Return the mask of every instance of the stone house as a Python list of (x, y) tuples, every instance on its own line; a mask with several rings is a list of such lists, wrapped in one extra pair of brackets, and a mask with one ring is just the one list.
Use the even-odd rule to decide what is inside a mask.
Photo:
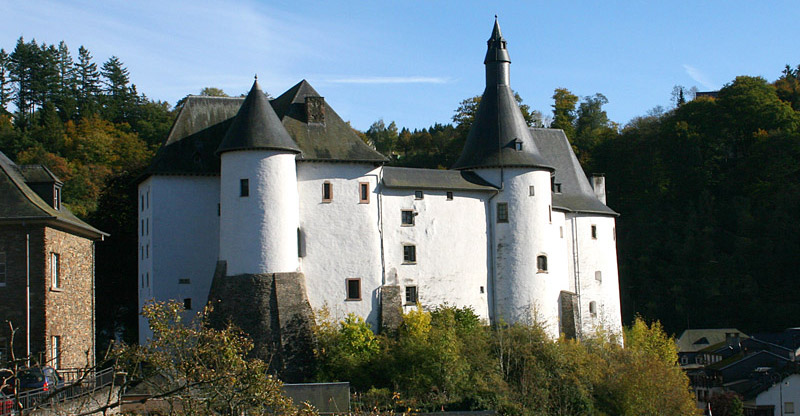
[(43, 165), (19, 166), (0, 152), (0, 300), (0, 364), (13, 357), (20, 360), (30, 356), (31, 363), (47, 364), (57, 368), (69, 368), (94, 365), (95, 350), (94, 244), (108, 235), (82, 221), (61, 204), (61, 192), (63, 183)]

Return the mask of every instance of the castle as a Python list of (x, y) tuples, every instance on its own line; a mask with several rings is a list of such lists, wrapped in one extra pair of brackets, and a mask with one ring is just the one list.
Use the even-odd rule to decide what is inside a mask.
[[(362, 317), (375, 328), (396, 325), (401, 312), (446, 304), (470, 308), (488, 322), (542, 322), (551, 336), (580, 337), (600, 325), (615, 332), (621, 329), (614, 211), (606, 206), (604, 177), (586, 177), (562, 130), (527, 127), (509, 84), (510, 58), (496, 20), (485, 56), (486, 88), (460, 158), (450, 170), (413, 169), (385, 166), (387, 159), (362, 141), (305, 80), (270, 102), (255, 82), (246, 98), (188, 96), (164, 145), (139, 184), (140, 306), (149, 300), (182, 299), (187, 310), (203, 308), (209, 298), (223, 304), (222, 308), (264, 339), (287, 344), (275, 333), (324, 306), (340, 319), (351, 312)], [(148, 338), (147, 322), (140, 322), (140, 339)]]

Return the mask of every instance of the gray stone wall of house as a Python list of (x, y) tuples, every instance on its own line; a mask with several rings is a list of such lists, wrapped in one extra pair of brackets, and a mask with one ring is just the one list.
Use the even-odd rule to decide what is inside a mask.
[(219, 328), (231, 323), (241, 329), (250, 336), (255, 345), (252, 355), (270, 363), (272, 368), (277, 371), (284, 381), (292, 382), (303, 381), (313, 374), (313, 339), (312, 328), (314, 324), (313, 312), (307, 297), (304, 274), (300, 273), (248, 274), (232, 276), (226, 276), (226, 262), (220, 261), (217, 266), (209, 294), (209, 303), (213, 308), (208, 320), (212, 326)]
[[(52, 341), (54, 336), (60, 337), (58, 365), (63, 368), (94, 366), (95, 349), (94, 298), (93, 241), (51, 228), (44, 229), (45, 291), (46, 331), (45, 336), (47, 362), (53, 361)], [(51, 253), (57, 253), (59, 257), (58, 271), (60, 283), (58, 288), (54, 287), (50, 270), (52, 258)]]
[(400, 285), (385, 285), (381, 287), (381, 331), (391, 332), (397, 330), (402, 322), (403, 311), (402, 308), (402, 293)]
[(578, 297), (576, 293), (565, 291), (561, 291), (559, 300), (560, 306), (560, 333), (564, 335), (567, 339), (577, 339), (579, 334), (578, 329), (579, 322)]

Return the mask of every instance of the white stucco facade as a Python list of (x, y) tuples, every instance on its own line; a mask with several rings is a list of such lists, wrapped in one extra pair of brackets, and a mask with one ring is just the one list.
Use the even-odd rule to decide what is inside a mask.
[(773, 386), (758, 395), (752, 402), (752, 406), (774, 406), (774, 416), (791, 415), (796, 414), (800, 412), (800, 382), (800, 375), (795, 374), (787, 377), (780, 381), (776, 381)]

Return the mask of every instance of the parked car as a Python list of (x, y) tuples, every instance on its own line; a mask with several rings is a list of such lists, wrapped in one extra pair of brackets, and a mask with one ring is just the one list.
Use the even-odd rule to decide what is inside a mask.
[(18, 414), (16, 407), (14, 405), (14, 399), (10, 396), (0, 391), (0, 416), (10, 416)]
[(42, 389), (45, 391), (49, 391), (49, 389), (62, 387), (64, 383), (57, 371), (53, 368), (48, 366), (42, 367), (33, 367), (23, 370), (21, 370), (18, 376), (20, 384), (20, 388), (22, 391), (38, 389)]

